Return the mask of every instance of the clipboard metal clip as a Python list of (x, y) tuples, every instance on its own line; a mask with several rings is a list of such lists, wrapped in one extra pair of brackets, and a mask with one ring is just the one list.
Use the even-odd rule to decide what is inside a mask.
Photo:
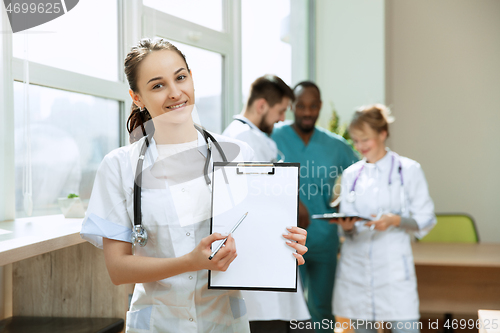
[[(236, 171), (238, 175), (247, 174), (263, 174), (274, 175), (275, 173), (275, 168), (273, 163), (238, 163), (236, 170)], [(271, 171), (263, 172), (251, 172), (241, 171), (240, 168), (253, 168), (256, 167), (269, 167), (273, 169)]]

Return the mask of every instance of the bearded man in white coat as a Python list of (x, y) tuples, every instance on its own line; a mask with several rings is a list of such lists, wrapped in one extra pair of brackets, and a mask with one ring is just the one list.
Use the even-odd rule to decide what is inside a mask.
[[(252, 83), (248, 100), (244, 109), (240, 115), (236, 115), (231, 123), (224, 131), (223, 135), (246, 142), (254, 149), (254, 161), (263, 162), (276, 162), (279, 154), (276, 143), (270, 137), (276, 122), (284, 121), (286, 111), (295, 97), (292, 89), (280, 78), (274, 75), (265, 75), (258, 78)], [(306, 329), (307, 323), (311, 318), (302, 292), (302, 286), (299, 278), (297, 293), (253, 291), (242, 291), (247, 308), (252, 333), (278, 333), (299, 332), (313, 332)], [(302, 219), (299, 212), (299, 226), (305, 228), (308, 226), (301, 223)]]

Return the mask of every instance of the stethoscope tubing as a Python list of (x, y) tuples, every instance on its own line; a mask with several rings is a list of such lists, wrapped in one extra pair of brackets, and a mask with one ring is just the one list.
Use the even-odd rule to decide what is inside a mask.
[[(401, 160), (398, 155), (399, 168), (398, 166), (398, 172), (400, 176), (401, 188), (401, 196), (400, 194), (401, 202), (401, 214), (405, 213), (406, 209), (406, 202), (404, 188), (404, 181), (402, 169), (402, 164)], [(353, 203), (356, 201), (356, 193), (355, 191), (357, 182), (361, 175), (363, 170), (364, 170), (365, 164), (363, 164), (358, 172), (352, 185), (349, 193), (347, 199), (348, 202)], [(392, 183), (392, 175), (394, 167), (395, 157), (395, 153), (390, 153), (392, 154), (391, 159), (391, 168), (389, 174), (388, 181), (389, 187)]]
[[(146, 136), (146, 132), (143, 126), (143, 133), (146, 137), (145, 140), (141, 148), (137, 164), (134, 180), (134, 196), (133, 200), (134, 208), (134, 226), (131, 238), (133, 247), (137, 243), (142, 247), (146, 245), (148, 237), (145, 229), (142, 225), (142, 213), (141, 209), (142, 189), (142, 177), (143, 163), (145, 158), (145, 154), (155, 131), (153, 130)], [(204, 167), (204, 174), (205, 180), (208, 186), (211, 186), (211, 181), (208, 175), (208, 170), (212, 156), (211, 148), (212, 149), (211, 143), (213, 143), (221, 156), (224, 162), (227, 162), (227, 158), (222, 148), (215, 138), (207, 131), (202, 127), (194, 123), (196, 130), (200, 132), (203, 136), (207, 145), (207, 155)], [(225, 173), (223, 173), (224, 177), (227, 183), (227, 177)]]

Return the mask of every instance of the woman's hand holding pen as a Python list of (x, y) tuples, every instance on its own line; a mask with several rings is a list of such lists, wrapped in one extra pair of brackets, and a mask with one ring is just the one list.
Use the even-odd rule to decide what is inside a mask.
[(298, 227), (289, 227), (286, 229), (290, 232), (287, 234), (283, 234), (283, 237), (287, 239), (287, 245), (295, 249), (297, 252), (293, 254), (297, 260), (299, 266), (305, 263), (303, 256), (309, 249), (305, 246), (307, 236), (307, 232), (305, 229)]
[[(383, 231), (387, 230), (390, 226), (399, 226), (401, 221), (401, 216), (390, 213), (389, 214), (385, 214), (381, 216), (378, 220), (367, 222), (365, 225), (368, 227), (374, 227), (372, 228), (379, 231)], [(375, 214), (371, 216), (375, 217)]]
[[(210, 236), (203, 238), (193, 251), (189, 254), (191, 261), (194, 266), (192, 270), (193, 271), (204, 269), (219, 271), (226, 271), (232, 261), (237, 257), (235, 241), (231, 235), (227, 236), (217, 233), (210, 234)], [(228, 238), (224, 245), (210, 261), (208, 258), (212, 253), (211, 244), (216, 241), (223, 240), (227, 237)]]

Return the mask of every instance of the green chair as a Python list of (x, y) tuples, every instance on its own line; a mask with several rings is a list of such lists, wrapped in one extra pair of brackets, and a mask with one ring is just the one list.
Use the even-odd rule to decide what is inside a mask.
[(421, 242), (433, 242), (456, 243), (479, 243), (479, 237), (475, 223), (472, 217), (467, 214), (436, 214), (437, 219), (437, 223), (431, 231), (426, 236), (419, 240)]
[[(436, 243), (479, 243), (479, 237), (475, 223), (472, 217), (467, 214), (436, 214), (437, 223), (434, 227), (426, 236), (419, 240), (419, 242)], [(452, 322), (453, 317), (451, 313), (444, 313), (444, 321)], [(450, 327), (444, 329), (444, 333), (452, 333), (455, 331)]]

